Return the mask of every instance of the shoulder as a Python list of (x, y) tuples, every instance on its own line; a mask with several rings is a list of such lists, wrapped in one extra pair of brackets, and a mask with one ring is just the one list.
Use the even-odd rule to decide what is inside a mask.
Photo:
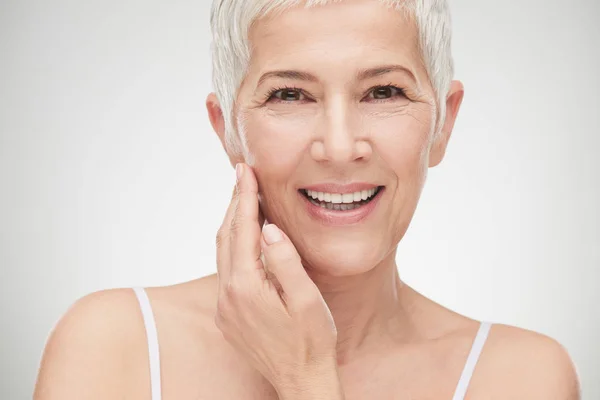
[[(151, 388), (147, 339), (142, 313), (137, 297), (132, 288), (99, 291), (85, 296), (76, 301), (60, 319), (50, 334), (43, 354), (34, 394), (35, 400), (109, 399), (122, 398), (133, 400), (149, 398)], [(161, 363), (161, 379), (179, 389), (196, 381), (211, 352), (222, 351), (222, 336), (214, 323), (217, 293), (217, 275), (213, 274), (199, 279), (169, 286), (146, 288), (159, 339)]]
[(555, 399), (560, 400), (580, 400), (579, 382), (575, 366), (564, 346), (554, 339), (546, 335), (529, 330), (502, 324), (493, 324), (473, 377), (472, 390), (488, 396), (491, 394), (499, 398)]
[(77, 300), (60, 319), (50, 334), (43, 354), (35, 390), (35, 399), (118, 398), (125, 396), (138, 379), (144, 379), (140, 368), (136, 368), (147, 355), (144, 326), (137, 299), (132, 289), (112, 289), (95, 292)]
[(166, 340), (172, 335), (191, 335), (198, 339), (214, 330), (214, 316), (217, 304), (218, 280), (216, 273), (201, 278), (169, 286), (147, 288), (146, 292), (151, 303), (159, 334)]

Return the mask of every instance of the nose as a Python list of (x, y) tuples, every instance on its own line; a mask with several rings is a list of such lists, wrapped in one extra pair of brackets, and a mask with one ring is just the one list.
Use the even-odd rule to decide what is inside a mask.
[(316, 161), (336, 163), (339, 164), (357, 161), (366, 161), (371, 158), (372, 148), (364, 132), (361, 132), (362, 128), (357, 112), (354, 112), (341, 101), (339, 101), (328, 108), (321, 125), (320, 131), (313, 143), (311, 147), (311, 155)]

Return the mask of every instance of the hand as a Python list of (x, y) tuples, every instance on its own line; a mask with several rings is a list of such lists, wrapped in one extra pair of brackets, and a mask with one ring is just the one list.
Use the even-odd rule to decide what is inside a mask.
[[(252, 169), (247, 165), (239, 164), (237, 169), (242, 168), (235, 192), (217, 236), (217, 261), (219, 292), (215, 322), (228, 342), (245, 354), (251, 362), (279, 392), (290, 393), (296, 386), (308, 388), (311, 384), (310, 380), (317, 375), (337, 369), (336, 358), (337, 331), (330, 311), (317, 287), (305, 271), (299, 255), (288, 237), (279, 228), (272, 224), (264, 226), (261, 233), (261, 217), (258, 200), (258, 185)], [(269, 278), (270, 273), (276, 282)]]

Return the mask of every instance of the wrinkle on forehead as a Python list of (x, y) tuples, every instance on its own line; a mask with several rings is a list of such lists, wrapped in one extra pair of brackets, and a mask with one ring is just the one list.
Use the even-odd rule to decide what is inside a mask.
[[(327, 59), (332, 62), (334, 57), (338, 57), (340, 65), (348, 65), (344, 57), (368, 60), (380, 57), (375, 55), (377, 51), (389, 53), (390, 57), (385, 56), (385, 62), (372, 61), (359, 67), (370, 67), (380, 64), (401, 64), (411, 70), (419, 82), (419, 89), (428, 82), (427, 72), (421, 56), (416, 22), (403, 12), (387, 8), (379, 0), (352, 2), (345, 1), (341, 4), (330, 4), (316, 8), (308, 8), (294, 7), (282, 13), (265, 17), (254, 22), (249, 34), (249, 38), (251, 50), (250, 65), (243, 83), (245, 83), (249, 75), (255, 78), (266, 71), (274, 68), (273, 64), (281, 66), (286, 59), (290, 58), (290, 64), (303, 63), (311, 65), (310, 56), (314, 53), (315, 60)], [(339, 37), (339, 48), (348, 47), (348, 52), (338, 51), (330, 43)], [(295, 52), (299, 52), (304, 58), (294, 57)], [(293, 65), (283, 65), (288, 69), (295, 69)], [(328, 41), (327, 36), (332, 36)]]
[[(407, 44), (404, 50), (419, 59), (418, 28), (413, 18), (401, 11), (391, 9), (387, 7), (380, 1), (373, 0), (365, 1), (345, 1), (309, 8), (293, 7), (283, 12), (265, 16), (253, 22), (249, 30), (249, 41), (251, 52), (260, 54), (259, 44), (284, 37), (286, 32), (281, 30), (282, 27), (297, 27), (299, 22), (305, 22), (306, 32), (300, 32), (292, 38), (296, 44), (302, 43), (304, 39), (309, 41), (314, 39), (304, 33), (310, 32), (310, 28), (317, 26), (322, 35), (338, 35), (340, 31), (344, 31), (346, 37), (352, 36), (354, 32), (359, 39), (366, 34), (375, 30), (380, 39), (382, 34), (390, 37), (385, 37), (384, 42), (397, 44), (401, 42)], [(387, 22), (392, 24), (388, 30), (385, 26), (377, 26), (377, 17), (383, 17)], [(398, 38), (398, 27), (402, 31)], [(340, 13), (344, 13), (344, 18), (340, 17)], [(385, 18), (392, 15), (394, 18)], [(327, 27), (332, 27), (328, 32)]]

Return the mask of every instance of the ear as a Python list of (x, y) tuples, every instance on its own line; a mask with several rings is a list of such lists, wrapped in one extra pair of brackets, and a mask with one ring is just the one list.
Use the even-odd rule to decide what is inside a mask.
[(215, 132), (218, 136), (223, 148), (226, 152), (232, 166), (235, 166), (239, 162), (243, 162), (243, 156), (234, 154), (227, 148), (225, 134), (225, 123), (222, 109), (215, 93), (211, 91), (206, 100), (206, 105), (210, 122)]
[(433, 167), (439, 164), (442, 160), (445, 154), (446, 148), (452, 132), (457, 115), (464, 96), (464, 88), (462, 82), (455, 80), (451, 82), (450, 89), (446, 101), (446, 117), (441, 131), (438, 137), (432, 145), (430, 149), (429, 158), (429, 168)]

